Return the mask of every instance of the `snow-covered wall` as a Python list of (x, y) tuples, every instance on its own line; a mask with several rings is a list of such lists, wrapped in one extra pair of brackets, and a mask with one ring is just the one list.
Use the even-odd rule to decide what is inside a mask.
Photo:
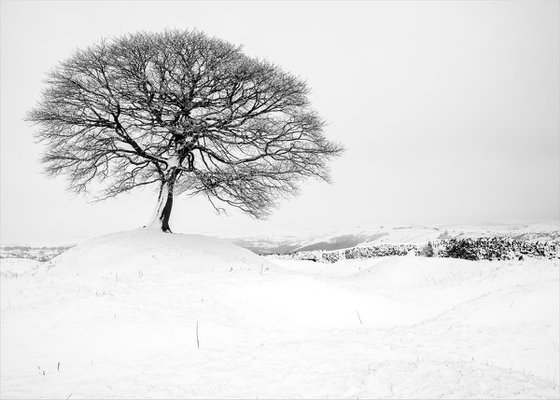
[(342, 259), (356, 259), (389, 256), (402, 256), (412, 254), (419, 256), (434, 257), (447, 257), (471, 260), (502, 260), (521, 259), (527, 257), (542, 257), (550, 259), (560, 259), (560, 241), (534, 242), (525, 241), (504, 237), (481, 237), (477, 238), (455, 238), (432, 241), (424, 244), (393, 244), (387, 243), (349, 248), (344, 250), (300, 252), (273, 256), (278, 258), (301, 259), (332, 263)]

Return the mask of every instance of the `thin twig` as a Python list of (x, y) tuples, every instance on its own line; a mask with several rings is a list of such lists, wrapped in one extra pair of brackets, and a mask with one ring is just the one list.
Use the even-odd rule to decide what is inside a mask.
[(197, 344), (197, 348), (200, 348), (199, 338), (198, 329), (198, 320), (196, 323), (196, 336)]
[(361, 325), (363, 325), (363, 322), (362, 321), (359, 313), (357, 309), (356, 312), (358, 318)]

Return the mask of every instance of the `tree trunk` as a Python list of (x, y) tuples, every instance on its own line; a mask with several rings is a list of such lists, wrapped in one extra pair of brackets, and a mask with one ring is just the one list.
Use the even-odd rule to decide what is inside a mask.
[(176, 175), (173, 171), (167, 181), (163, 181), (159, 193), (157, 205), (153, 215), (146, 227), (160, 230), (168, 233), (172, 233), (169, 223), (173, 202), (173, 189), (176, 177)]

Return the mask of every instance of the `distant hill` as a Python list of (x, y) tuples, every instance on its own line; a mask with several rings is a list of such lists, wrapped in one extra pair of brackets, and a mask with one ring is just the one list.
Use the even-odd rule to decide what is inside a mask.
[(543, 241), (560, 240), (560, 228), (559, 224), (550, 223), (546, 224), (502, 224), (468, 225), (426, 226), (384, 226), (354, 229), (312, 234), (306, 233), (284, 236), (280, 235), (262, 236), (230, 237), (226, 239), (240, 246), (251, 250), (259, 254), (282, 254), (305, 251), (332, 251), (383, 243), (394, 244), (421, 244), (430, 241), (455, 238), (500, 237), (506, 237), (522, 241)]
[[(384, 244), (425, 244), (429, 241), (457, 238), (506, 237), (522, 241), (560, 241), (560, 224), (556, 223), (536, 224), (496, 224), (474, 225), (418, 226), (384, 226), (347, 229), (327, 232), (301, 233), (296, 233), (289, 235), (260, 235), (227, 237), (222, 235), (221, 238), (261, 255), (272, 254), (286, 254), (296, 252), (319, 251), (330, 251)], [(71, 248), (73, 246), (42, 247), (22, 246), (0, 247), (0, 258), (22, 258), (46, 261), (51, 259)]]

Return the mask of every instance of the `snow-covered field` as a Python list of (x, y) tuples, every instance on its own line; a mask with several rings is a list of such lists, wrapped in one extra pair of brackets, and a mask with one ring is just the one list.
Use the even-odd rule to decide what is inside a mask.
[(1, 259), (0, 398), (381, 398), (560, 398), (559, 260), (481, 261), (412, 257), (349, 260), (327, 265), (305, 261), (264, 259), (224, 241), (196, 235), (172, 235), (142, 230), (104, 236), (77, 246), (48, 263), (17, 259)]

